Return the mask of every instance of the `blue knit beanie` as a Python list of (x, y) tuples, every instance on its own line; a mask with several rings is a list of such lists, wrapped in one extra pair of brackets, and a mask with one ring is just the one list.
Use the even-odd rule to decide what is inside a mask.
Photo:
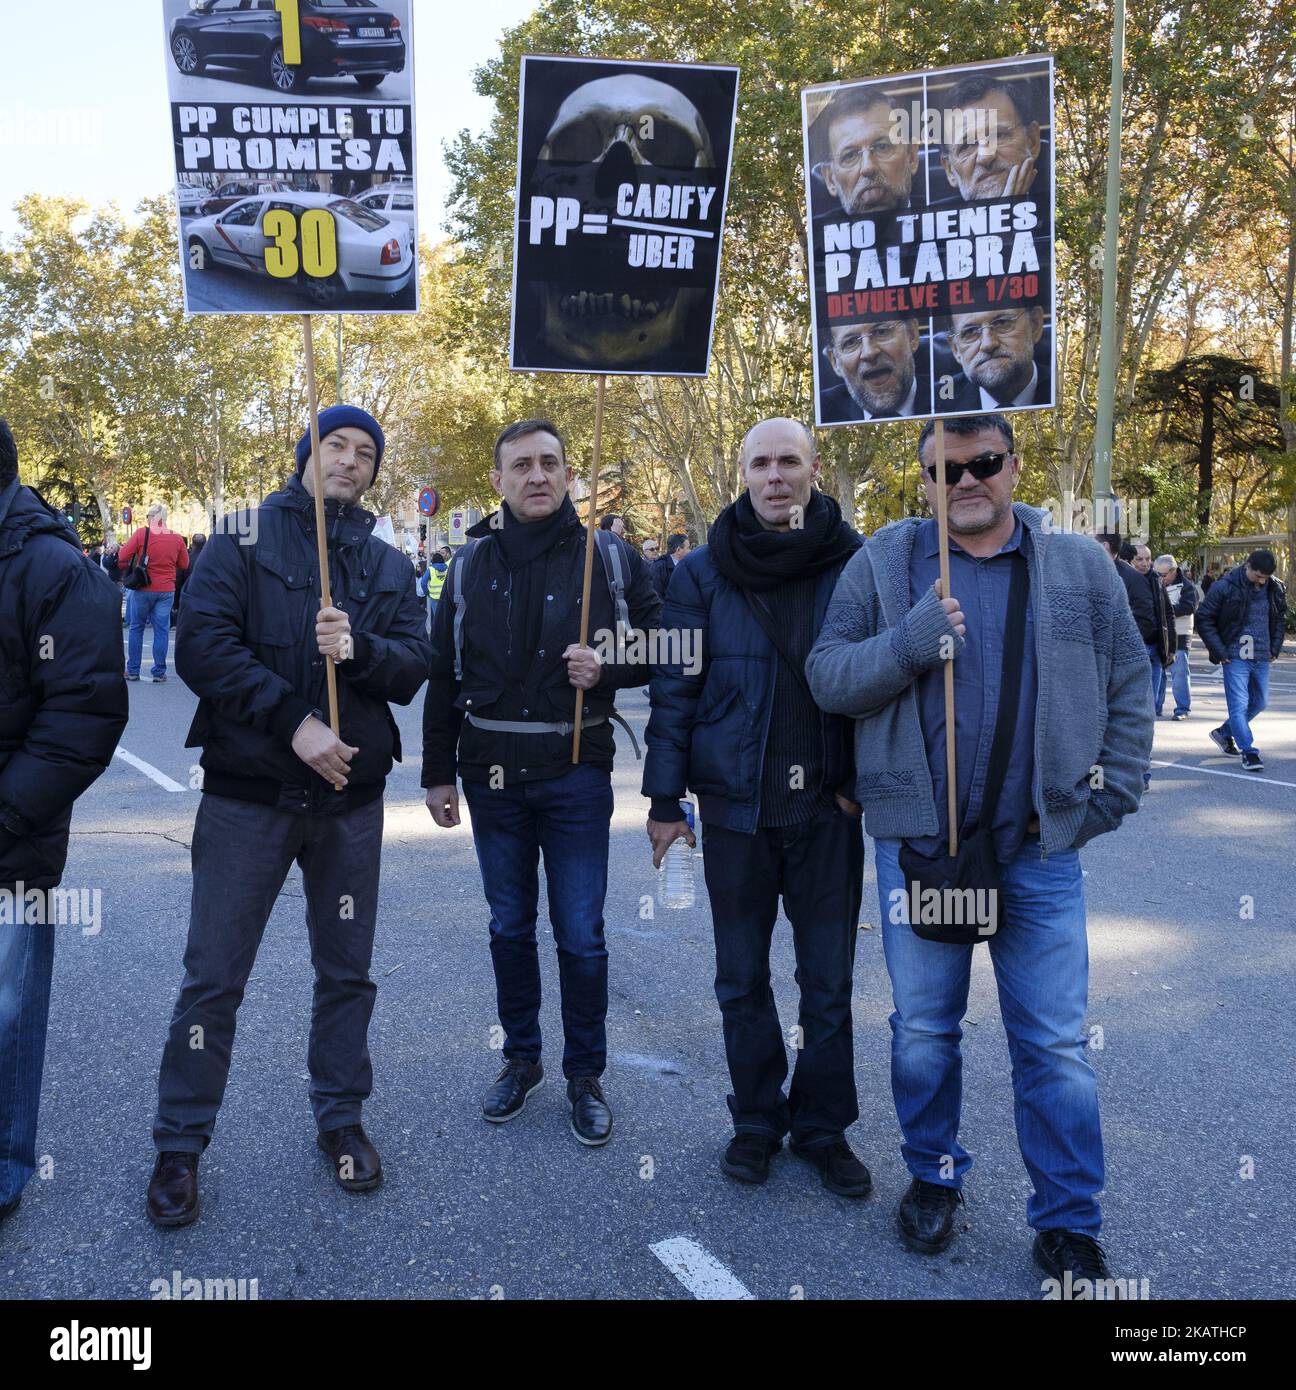
[[(379, 423), (363, 409), (354, 406), (337, 404), (319, 412), (318, 421), (318, 431), (321, 442), (329, 434), (339, 429), (350, 427), (359, 429), (368, 433), (374, 441), (376, 452), (374, 475), (376, 479), (385, 448), (385, 438)], [(300, 477), (311, 455), (311, 442), (309, 426), (296, 445), (296, 473)]]

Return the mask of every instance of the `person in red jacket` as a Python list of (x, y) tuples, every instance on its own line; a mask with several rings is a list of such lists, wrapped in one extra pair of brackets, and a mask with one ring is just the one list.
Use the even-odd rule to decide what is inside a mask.
[(167, 653), (172, 611), (177, 583), (177, 572), (189, 569), (189, 556), (183, 538), (167, 528), (167, 507), (157, 502), (147, 512), (148, 527), (142, 527), (121, 547), (117, 558), (123, 576), (136, 555), (147, 559), (148, 582), (139, 589), (128, 590), (127, 613), (129, 627), (126, 680), (140, 680), (144, 625), (151, 622), (153, 629), (153, 663), (151, 673), (154, 684), (167, 680)]

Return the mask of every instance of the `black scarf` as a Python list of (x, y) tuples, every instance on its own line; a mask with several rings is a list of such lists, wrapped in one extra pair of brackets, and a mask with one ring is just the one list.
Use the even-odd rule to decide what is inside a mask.
[(503, 525), (496, 533), (505, 563), (511, 572), (516, 574), (553, 546), (567, 526), (579, 520), (569, 496), (564, 496), (561, 506), (547, 517), (524, 523), (517, 520), (506, 502), (501, 503)]
[(544, 613), (544, 556), (560, 540), (567, 529), (580, 524), (570, 497), (566, 496), (558, 509), (547, 517), (525, 523), (517, 521), (506, 502), (501, 504), (503, 526), (495, 532), (503, 559), (510, 573), (509, 585), (511, 590), (509, 610), (510, 647), (508, 665), (509, 677), (520, 687), (525, 685), (534, 665)]
[(790, 580), (816, 576), (843, 563), (862, 544), (859, 536), (843, 521), (839, 504), (831, 496), (814, 489), (804, 513), (804, 525), (786, 532), (764, 529), (746, 491), (719, 515), (709, 531), (708, 542), (718, 571), (738, 586), (753, 591), (769, 591)]

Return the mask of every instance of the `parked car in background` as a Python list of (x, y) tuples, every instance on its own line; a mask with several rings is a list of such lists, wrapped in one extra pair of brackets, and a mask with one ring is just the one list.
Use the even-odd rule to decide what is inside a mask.
[(177, 185), (176, 192), (177, 207), (182, 216), (190, 216), (199, 215), (205, 202), (210, 195), (211, 190), (204, 186), (187, 185), (182, 183)]
[(411, 247), (414, 243), (416, 211), (413, 184), (406, 182), (381, 184), (355, 197), (357, 203), (390, 220), (404, 223), (409, 229)]
[(221, 214), (197, 219), (186, 228), (188, 264), (201, 271), (222, 266), (266, 276), (266, 251), (271, 242), (262, 229), (266, 213), (278, 210), (288, 211), (299, 223), (310, 209), (324, 209), (333, 215), (337, 240), (337, 272), (324, 280), (301, 271), (295, 279), (320, 308), (334, 305), (346, 294), (395, 295), (405, 288), (414, 272), (415, 258), (406, 228), (350, 200), (331, 194), (292, 191), (259, 194), (242, 200)]
[(311, 77), (353, 76), (364, 91), (375, 91), (387, 75), (403, 71), (406, 61), (406, 47), (399, 17), (367, 0), (300, 0), (301, 64), (289, 66), (284, 59), (281, 16), (272, 0), (206, 0), (173, 23), (169, 48), (178, 69), (187, 76), (200, 76), (208, 66), (250, 70), (283, 94), (299, 91)]
[(288, 184), (281, 181), (269, 180), (244, 179), (226, 182), (205, 198), (198, 211), (204, 216), (211, 216), (225, 210), (247, 197), (259, 194), (290, 191)]

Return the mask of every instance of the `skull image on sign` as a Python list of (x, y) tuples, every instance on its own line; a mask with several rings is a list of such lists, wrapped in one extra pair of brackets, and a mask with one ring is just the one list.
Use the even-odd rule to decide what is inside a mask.
[[(679, 370), (683, 355), (701, 336), (703, 371), (718, 258), (725, 175), (706, 117), (697, 103), (675, 85), (634, 70), (577, 83), (557, 99), (547, 123), (535, 127), (519, 201), (524, 229), (519, 232), (519, 322), (528, 342), (514, 365), (592, 371)], [(526, 98), (539, 86), (532, 75)], [(590, 62), (589, 68), (626, 66)]]

